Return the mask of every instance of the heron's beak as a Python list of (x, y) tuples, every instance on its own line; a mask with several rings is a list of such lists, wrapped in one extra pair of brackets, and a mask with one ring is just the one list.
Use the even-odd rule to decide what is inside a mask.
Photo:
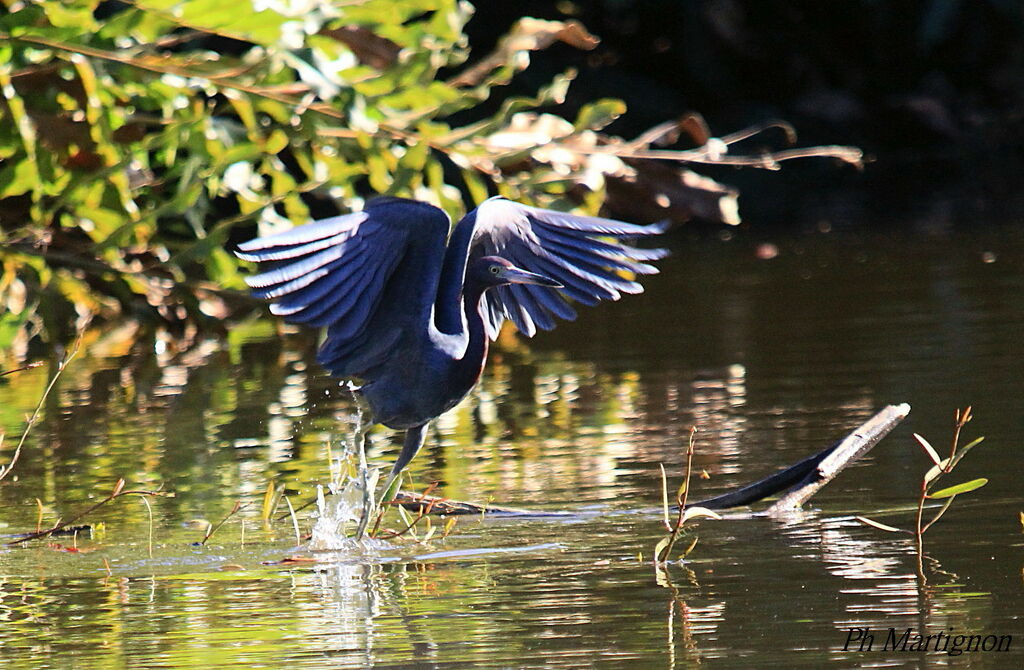
[(509, 268), (504, 274), (504, 279), (510, 283), (527, 284), (532, 284), (557, 288), (562, 288), (562, 284), (554, 280), (542, 275), (530, 272), (517, 268)]

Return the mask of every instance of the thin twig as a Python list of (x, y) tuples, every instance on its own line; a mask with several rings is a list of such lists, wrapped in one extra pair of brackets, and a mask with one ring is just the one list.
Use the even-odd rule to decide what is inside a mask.
[[(388, 534), (383, 536), (383, 539), (393, 539), (404, 535), (410, 532), (419, 522), (430, 514), (435, 504), (439, 502), (443, 502), (443, 499), (433, 498), (429, 498), (429, 502), (425, 506), (421, 506), (417, 513), (417, 516), (412, 519), (402, 531), (386, 530)], [(429, 497), (431, 492), (437, 487), (438, 482), (432, 482), (424, 491), (421, 495), (425, 498)], [(377, 519), (371, 537), (377, 537), (376, 533), (382, 518), (384, 514), (380, 514)], [(385, 504), (390, 505), (402, 505), (397, 501), (393, 500)]]
[(688, 163), (753, 167), (778, 171), (781, 162), (803, 158), (835, 158), (860, 167), (863, 163), (863, 153), (859, 148), (837, 145), (817, 146), (768, 152), (757, 156), (720, 154), (712, 152), (705, 148), (690, 150), (619, 150), (616, 145), (606, 145), (594, 148), (572, 147), (571, 150), (582, 154), (610, 154), (620, 158), (669, 160)]
[(921, 530), (922, 535), (944, 515), (951, 505), (956, 496), (955, 494), (946, 499), (945, 503), (936, 515), (926, 524), (925, 524)]
[(0, 371), (0, 377), (31, 369), (42, 366), (45, 363), (42, 361), (35, 361), (21, 367), (9, 370), (4, 371)]
[(950, 459), (946, 467), (945, 472), (949, 472), (952, 468), (954, 464), (953, 459), (956, 453), (962, 428), (973, 418), (971, 413), (972, 407), (968, 405), (962, 412), (959, 408), (955, 411), (954, 430), (951, 442), (950, 455)]
[(4, 479), (14, 468), (19, 458), (23, 446), (29, 434), (39, 419), (44, 405), (47, 398), (65, 369), (78, 352), (85, 332), (84, 326), (79, 332), (70, 351), (61, 360), (56, 371), (39, 400), (33, 413), (29, 419), (8, 465), (4, 466), (0, 465), (0, 480)]
[(6, 543), (6, 546), (12, 546), (53, 534), (71, 525), (90, 514), (99, 508), (115, 499), (130, 495), (162, 497), (174, 497), (174, 493), (157, 490), (153, 491), (147, 490), (123, 490), (125, 479), (120, 479), (111, 493), (102, 500), (98, 502), (67, 520), (60, 520), (50, 528), (23, 535), (16, 539)]
[(686, 476), (684, 487), (681, 498), (678, 500), (681, 513), (686, 508), (689, 490), (690, 481), (692, 470), (692, 462), (694, 451), (694, 446), (696, 430), (696, 426), (691, 426), (687, 449)]
[(208, 528), (203, 539), (200, 543), (200, 545), (205, 545), (210, 538), (218, 530), (235, 514), (241, 510), (249, 506), (250, 503), (242, 504), (240, 500), (235, 502), (235, 503), (231, 511), (217, 524)]
[(917, 575), (923, 585), (927, 582), (927, 578), (924, 573), (923, 564), (923, 535), (922, 522), (924, 505), (927, 498), (928, 483), (926, 479), (922, 479), (920, 494), (916, 514), (915, 537), (915, 542), (917, 562)]

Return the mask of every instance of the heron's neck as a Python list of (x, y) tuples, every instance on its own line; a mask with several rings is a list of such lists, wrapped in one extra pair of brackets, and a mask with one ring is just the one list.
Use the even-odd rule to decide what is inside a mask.
[(470, 283), (463, 292), (462, 306), (465, 317), (466, 331), (468, 335), (470, 349), (481, 348), (484, 356), (486, 356), (488, 341), (483, 315), (485, 305), (483, 298), (486, 288), (475, 283)]
[(466, 341), (466, 348), (459, 365), (460, 375), (465, 376), (464, 382), (468, 390), (476, 382), (482, 371), (488, 351), (489, 340), (487, 335), (482, 312), (484, 308), (483, 295), (485, 288), (472, 283), (464, 291), (461, 302)]
[(452, 232), (444, 254), (434, 307), (434, 326), (442, 333), (457, 335), (463, 334), (465, 309), (464, 303), (468, 305), (470, 313), (475, 313), (482, 288), (474, 299), (468, 299), (465, 294), (474, 291), (473, 283), (467, 275), (467, 267), (470, 245), (473, 235), (475, 223), (475, 210), (462, 219)]

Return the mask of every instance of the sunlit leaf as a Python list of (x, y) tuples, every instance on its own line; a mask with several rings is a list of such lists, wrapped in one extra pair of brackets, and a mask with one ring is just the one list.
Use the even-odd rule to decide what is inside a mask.
[(600, 130), (625, 113), (626, 109), (625, 103), (616, 99), (602, 99), (585, 105), (581, 108), (573, 125), (576, 130)]
[(884, 524), (862, 516), (855, 516), (856, 519), (861, 522), (874, 528), (888, 532), (897, 532), (904, 533), (908, 531)]
[(679, 486), (676, 493), (676, 500), (681, 502), (687, 491), (688, 487), (688, 483), (685, 478)]
[(942, 459), (940, 458), (935, 450), (925, 438), (915, 432), (913, 436), (928, 455), (936, 465), (939, 465)]
[(927, 486), (931, 483), (942, 474), (948, 471), (948, 467), (950, 463), (950, 459), (947, 458), (942, 460), (936, 465), (929, 469), (925, 475), (924, 480)]
[(5, 161), (0, 173), (0, 199), (19, 195), (30, 192), (38, 183), (38, 173), (35, 165), (27, 158), (13, 161)]
[(653, 554), (656, 561), (663, 561), (664, 559), (663, 554), (670, 545), (672, 538), (670, 535), (662, 538), (655, 546)]
[(683, 523), (696, 518), (704, 518), (721, 519), (721, 516), (713, 510), (703, 507), (697, 506), (692, 506), (686, 508), (682, 518)]
[(939, 499), (957, 495), (973, 491), (982, 487), (988, 483), (988, 479), (984, 478), (980, 478), (942, 489), (936, 492), (929, 494), (928, 497), (934, 499)]
[(985, 437), (978, 437), (957, 450), (955, 455), (950, 459), (944, 459), (939, 465), (934, 466), (925, 474), (926, 486), (931, 486), (941, 473), (952, 471), (956, 466), (966, 455), (969, 451), (984, 441)]
[(959, 448), (957, 454), (965, 452), (971, 449), (980, 443), (986, 438), (983, 436), (979, 436), (981, 437), (976, 438), (967, 444)]

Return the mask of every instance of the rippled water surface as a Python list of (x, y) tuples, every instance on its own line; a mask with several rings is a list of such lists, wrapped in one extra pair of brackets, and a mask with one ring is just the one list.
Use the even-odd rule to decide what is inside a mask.
[[(441, 420), (413, 468), (415, 490), (439, 481), (437, 492), (454, 499), (572, 513), (563, 517), (462, 517), (446, 539), (382, 542), (358, 551), (316, 553), (297, 545), (291, 520), (262, 521), (267, 486), (283, 486), (296, 509), (315, 497), (315, 485), (328, 479), (327, 452), (347, 438), (353, 409), (348, 393), (321, 373), (312, 358), (313, 339), (256, 322), (237, 328), (228, 341), (202, 342), (182, 354), (141, 352), (124, 331), (95, 333), (60, 381), (16, 468), (17, 479), (0, 484), (0, 535), (33, 530), (41, 506), (44, 524), (69, 517), (109, 492), (120, 476), (134, 488), (165, 488), (176, 497), (152, 499), (152, 556), (147, 506), (137, 498), (118, 499), (90, 516), (93, 532), (0, 550), (0, 666), (7, 668), (410, 667), (764, 667), (939, 666), (1020, 667), (1024, 660), (1021, 437), (1024, 432), (1024, 235), (1020, 220), (925, 216), (918, 221), (828, 227), (811, 224), (787, 234), (679, 230), (671, 240), (674, 253), (643, 295), (583, 312), (580, 320), (530, 341), (503, 337), (474, 396)], [(723, 493), (819, 450), (888, 403), (910, 402), (911, 416), (867, 457), (814, 497), (807, 512), (782, 521), (736, 512), (698, 525), (698, 544), (688, 559), (657, 572), (649, 560), (661, 533), (659, 463), (679, 482), (691, 425), (697, 433), (695, 496)], [(941, 451), (949, 442), (953, 409), (969, 404), (977, 416), (964, 433), (987, 438), (953, 476), (990, 478), (989, 486), (960, 499), (927, 537), (929, 587), (919, 589), (911, 541), (858, 524), (855, 513), (909, 527), (919, 478), (929, 465), (910, 433), (924, 433)], [(881, 650), (888, 629), (1013, 636), (1010, 652), (956, 655)], [(2, 454), (8, 454), (51, 371), (40, 368), (9, 377), (0, 386), (0, 425), (8, 434)], [(372, 435), (371, 458), (385, 465), (397, 452), (397, 438), (383, 429)], [(873, 651), (842, 650), (852, 627), (870, 627), (877, 638)], [(240, 500), (247, 505), (202, 546), (202, 520), (218, 522)], [(302, 534), (315, 520), (307, 507), (296, 512)]]

